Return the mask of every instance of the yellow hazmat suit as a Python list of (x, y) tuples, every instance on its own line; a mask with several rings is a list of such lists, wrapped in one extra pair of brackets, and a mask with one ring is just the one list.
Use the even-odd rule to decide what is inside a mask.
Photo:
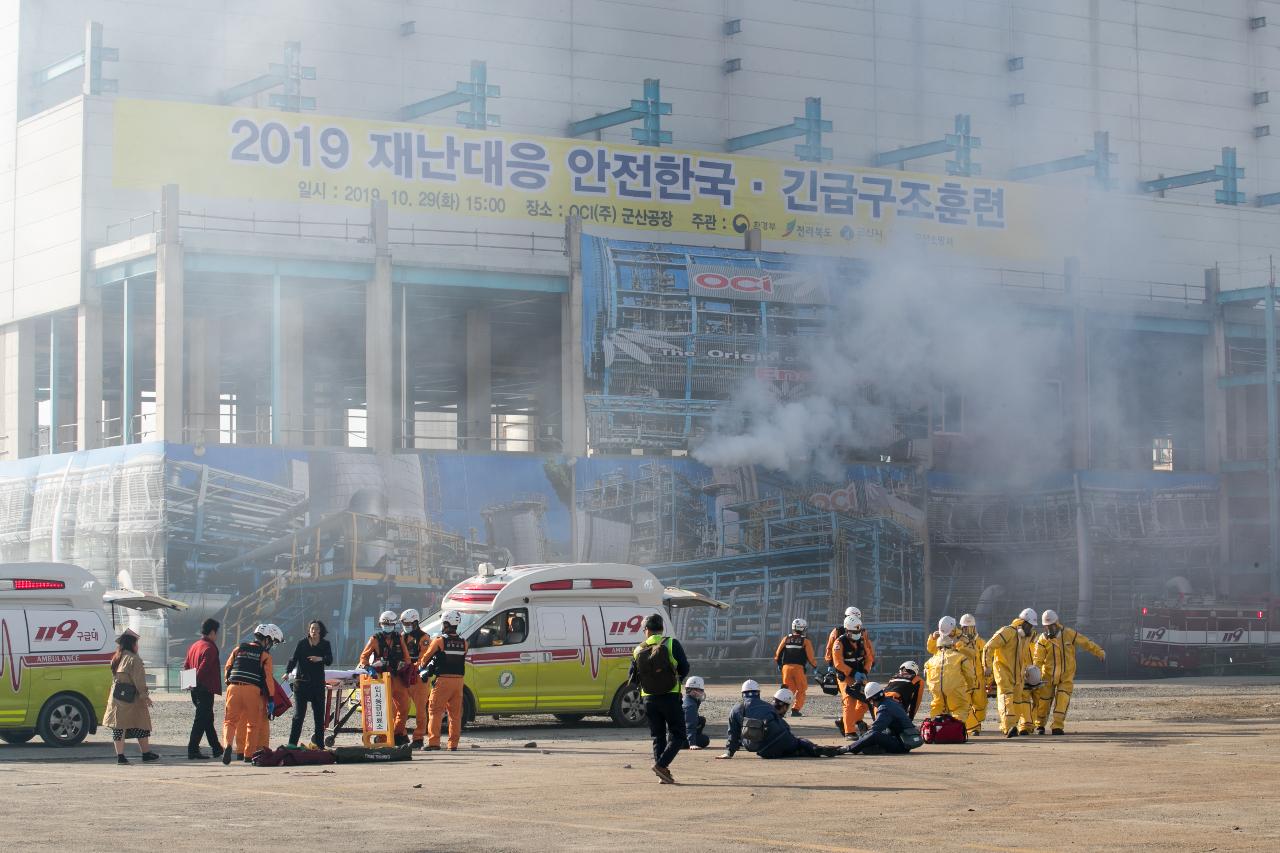
[(986, 686), (990, 678), (987, 673), (984, 661), (985, 641), (976, 632), (976, 628), (961, 628), (956, 641), (956, 648), (962, 651), (968, 650), (973, 654), (977, 683), (972, 694), (972, 704), (966, 727), (970, 734), (979, 734), (987, 711), (988, 699)]
[[(1051, 705), (1053, 710), (1051, 727), (1054, 733), (1064, 732), (1065, 718), (1070, 704), (1077, 665), (1077, 647), (1082, 648), (1101, 660), (1105, 660), (1105, 651), (1095, 643), (1074, 629), (1052, 624), (1036, 639), (1032, 653), (1033, 662), (1041, 669), (1043, 681), (1034, 698), (1034, 716), (1036, 728), (1045, 728)], [(1052, 628), (1060, 628), (1055, 633)]]
[(997, 688), (997, 706), (1001, 721), (1002, 731), (1006, 734), (1020, 725), (1029, 730), (1032, 723), (1032, 715), (1029, 698), (1025, 692), (1023, 676), (1026, 666), (1031, 664), (1034, 627), (1031, 623), (1021, 618), (1015, 618), (1010, 625), (1005, 626), (992, 635), (986, 642), (983, 654), (984, 668), (992, 670)]
[(964, 722), (969, 716), (973, 692), (978, 681), (972, 656), (958, 649), (944, 645), (925, 663), (925, 677), (931, 696), (930, 717), (946, 713)]

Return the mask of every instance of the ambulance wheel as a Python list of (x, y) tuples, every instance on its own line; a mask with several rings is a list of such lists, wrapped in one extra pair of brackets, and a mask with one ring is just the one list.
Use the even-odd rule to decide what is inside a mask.
[(575, 725), (582, 722), (585, 718), (585, 714), (554, 714), (553, 716), (560, 722), (569, 725)]
[(615, 695), (610, 710), (610, 716), (615, 725), (622, 727), (633, 727), (641, 725), (645, 719), (644, 703), (638, 687), (627, 684), (621, 687)]
[(60, 694), (50, 699), (41, 710), (37, 723), (37, 730), (46, 745), (60, 747), (75, 746), (82, 742), (88, 733), (93, 713), (81, 697), (70, 694)]
[(464, 687), (463, 704), (463, 728), (474, 724), (476, 717), (476, 704), (474, 696), (469, 689)]
[(29, 742), (35, 735), (35, 731), (30, 729), (19, 729), (15, 730), (0, 731), (0, 739), (11, 745), (19, 745)]

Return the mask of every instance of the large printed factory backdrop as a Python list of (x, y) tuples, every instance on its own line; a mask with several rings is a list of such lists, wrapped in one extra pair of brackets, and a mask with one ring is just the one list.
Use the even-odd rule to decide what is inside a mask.
[[(383, 609), (434, 611), (445, 591), (484, 561), (506, 564), (564, 561), (622, 562), (648, 566), (666, 583), (705, 592), (732, 605), (726, 613), (693, 607), (680, 613), (677, 626), (697, 657), (714, 660), (769, 657), (779, 634), (799, 615), (824, 632), (851, 602), (861, 607), (886, 658), (920, 656), (925, 623), (942, 613), (977, 612), (984, 634), (1024, 607), (1052, 607), (1114, 642), (1132, 635), (1134, 605), (1177, 577), (1199, 589), (1211, 589), (1220, 547), (1217, 477), (1169, 471), (1062, 471), (1016, 488), (945, 470), (924, 471), (912, 443), (931, 435), (927, 416), (908, 413), (887, 428), (873, 461), (818, 478), (787, 476), (756, 465), (707, 467), (686, 456), (708, 432), (716, 411), (745, 382), (764, 383), (780, 396), (803, 394), (810, 375), (802, 342), (820, 334), (834, 288), (859, 279), (859, 261), (809, 258), (801, 275), (796, 256), (586, 238), (583, 243), (585, 401), (592, 456), (575, 458), (512, 453), (406, 452), (382, 456), (363, 450), (145, 444), (29, 459), (0, 465), (0, 546), (5, 561), (58, 560), (84, 565), (107, 586), (130, 586), (180, 597), (192, 606), (184, 614), (140, 622), (148, 661), (175, 660), (204, 616), (221, 618), (228, 642), (267, 620), (298, 636), (310, 618), (323, 618), (349, 662)], [(929, 554), (930, 613), (925, 613), (926, 549)]]

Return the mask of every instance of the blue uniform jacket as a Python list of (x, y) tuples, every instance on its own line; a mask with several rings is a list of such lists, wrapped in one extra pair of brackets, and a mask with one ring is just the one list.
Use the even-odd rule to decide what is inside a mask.
[(898, 736), (907, 728), (913, 725), (905, 709), (894, 699), (885, 697), (876, 710), (876, 716), (871, 728), (854, 743), (850, 748), (854, 748), (884, 732)]
[(741, 749), (742, 729), (747, 718), (765, 720), (765, 733), (764, 740), (757, 753), (761, 758), (769, 758), (778, 755), (788, 755), (796, 750), (797, 740), (786, 721), (779, 717), (771, 704), (756, 696), (743, 700), (731, 712), (728, 725), (726, 751), (732, 755)]
[(687, 737), (691, 745), (702, 747), (709, 746), (710, 740), (706, 734), (699, 733), (699, 710), (701, 702), (687, 693), (683, 696), (682, 705), (686, 728)]

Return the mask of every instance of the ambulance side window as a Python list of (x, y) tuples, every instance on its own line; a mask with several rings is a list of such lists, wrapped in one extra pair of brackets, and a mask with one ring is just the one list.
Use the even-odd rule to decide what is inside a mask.
[(483, 648), (492, 646), (513, 645), (523, 643), (527, 638), (528, 612), (526, 608), (517, 608), (500, 613), (493, 617), (476, 632), (471, 643), (472, 648)]

